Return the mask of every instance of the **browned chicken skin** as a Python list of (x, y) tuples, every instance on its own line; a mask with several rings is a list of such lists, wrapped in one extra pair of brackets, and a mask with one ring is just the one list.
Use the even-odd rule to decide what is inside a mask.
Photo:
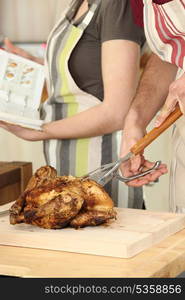
[(13, 224), (25, 222), (25, 223), (39, 226), (43, 228), (52, 229), (62, 228), (67, 226), (71, 226), (77, 228), (81, 227), (98, 225), (104, 223), (108, 220), (116, 217), (116, 214), (113, 208), (113, 201), (101, 186), (92, 180), (83, 180), (80, 178), (69, 176), (57, 176), (56, 170), (48, 165), (37, 170), (30, 180), (25, 191), (16, 201), (10, 209), (10, 223)]
[(114, 210), (113, 209), (113, 201), (105, 191), (102, 186), (101, 186), (94, 181), (90, 180), (82, 180), (81, 182), (83, 193), (84, 191), (84, 203), (82, 208), (80, 212), (70, 223), (71, 226), (76, 227), (80, 227), (98, 225), (103, 223), (107, 221), (108, 219), (115, 218), (116, 215)]

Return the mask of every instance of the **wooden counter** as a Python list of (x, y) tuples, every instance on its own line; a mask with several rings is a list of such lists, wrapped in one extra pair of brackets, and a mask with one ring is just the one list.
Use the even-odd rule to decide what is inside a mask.
[(160, 242), (154, 247), (152, 247), (129, 259), (105, 257), (101, 256), (89, 255), (72, 253), (57, 251), (45, 250), (7, 246), (0, 246), (0, 274), (4, 275), (24, 277), (38, 277), (79, 278), (98, 277), (96, 278), (106, 277), (113, 278), (118, 277), (123, 278), (136, 277), (140, 278), (143, 277), (147, 278), (154, 277), (166, 278), (167, 277), (171, 278), (175, 277), (185, 270), (185, 229), (184, 229)]

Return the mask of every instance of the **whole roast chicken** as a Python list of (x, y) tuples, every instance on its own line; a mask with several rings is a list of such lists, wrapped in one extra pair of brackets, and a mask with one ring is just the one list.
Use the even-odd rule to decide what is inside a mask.
[(10, 222), (12, 225), (23, 222), (29, 224), (36, 225), (43, 228), (52, 229), (62, 228), (69, 226), (76, 228), (99, 225), (108, 221), (108, 220), (116, 217), (116, 213), (114, 209), (113, 201), (101, 186), (94, 181), (88, 179), (84, 179), (71, 176), (57, 176), (56, 170), (50, 166), (44, 166), (37, 170), (35, 174), (31, 178), (25, 190), (15, 202), (10, 209)]

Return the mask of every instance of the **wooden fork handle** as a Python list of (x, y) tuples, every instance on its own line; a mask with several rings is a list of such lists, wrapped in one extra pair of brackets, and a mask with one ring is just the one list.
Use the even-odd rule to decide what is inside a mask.
[(167, 129), (177, 120), (182, 116), (182, 111), (181, 113), (180, 109), (178, 105), (177, 106), (175, 109), (168, 117), (160, 126), (153, 129), (141, 139), (132, 147), (130, 151), (134, 154), (136, 155), (140, 153), (150, 144)]

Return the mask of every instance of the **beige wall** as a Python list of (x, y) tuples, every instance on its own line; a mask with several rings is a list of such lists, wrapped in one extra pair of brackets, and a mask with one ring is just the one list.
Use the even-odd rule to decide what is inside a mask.
[[(160, 177), (159, 182), (154, 184), (152, 187), (148, 186), (144, 186), (144, 195), (146, 203), (147, 209), (160, 211), (160, 210), (164, 211), (168, 211), (169, 209), (169, 174), (170, 170), (171, 152), (171, 148), (172, 144), (171, 143), (172, 127), (165, 132), (145, 150), (145, 154), (146, 158), (152, 161), (155, 161), (160, 160), (164, 163), (166, 163), (168, 167), (168, 174), (166, 174)], [(149, 125), (148, 129), (152, 129), (153, 127), (153, 122), (151, 122), (150, 127)]]
[(11, 40), (16, 41), (46, 41), (48, 34), (64, 8), (69, 2), (71, 0), (0, 0), (0, 34), (4, 36), (8, 36)]

